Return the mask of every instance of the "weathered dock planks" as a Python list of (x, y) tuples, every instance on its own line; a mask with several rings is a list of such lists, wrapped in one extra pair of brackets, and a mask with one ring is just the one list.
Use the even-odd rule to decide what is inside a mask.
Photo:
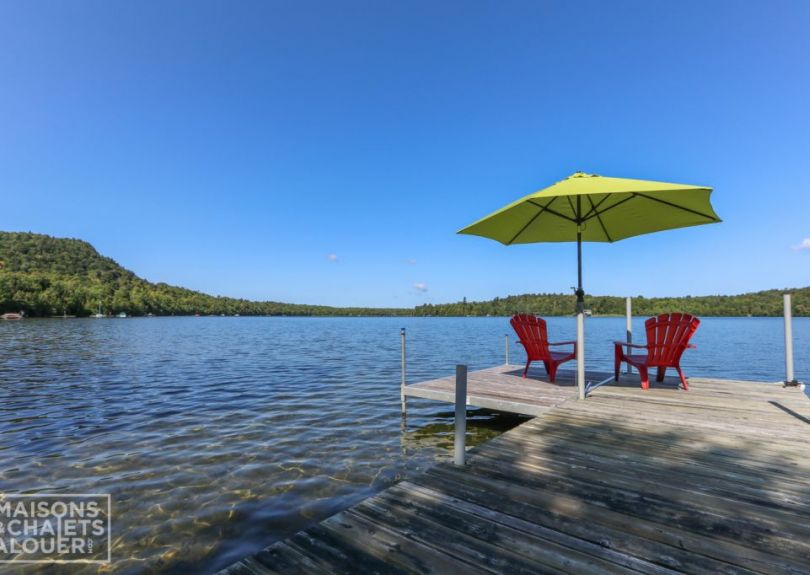
[[(469, 452), (468, 466), (439, 464), (226, 569), (227, 574), (270, 573), (727, 573), (810, 574), (810, 462), (807, 445), (810, 428), (810, 401), (797, 389), (759, 383), (692, 378), (688, 393), (668, 384), (642, 391), (635, 376), (622, 376), (627, 385), (598, 387), (586, 401), (575, 400), (574, 387), (564, 381), (554, 389), (536, 382), (537, 403), (532, 404), (528, 386), (516, 389), (520, 400), (542, 415)], [(489, 397), (500, 367), (470, 374), (470, 399)], [(435, 381), (422, 387), (440, 389)]]
[[(558, 371), (557, 380), (554, 384), (548, 382), (542, 367), (533, 366), (530, 370), (528, 378), (522, 378), (523, 366), (509, 365), (502, 365), (468, 373), (467, 405), (534, 416), (542, 415), (550, 408), (576, 397), (575, 372), (567, 370)], [(404, 396), (455, 403), (455, 381), (453, 376), (408, 385), (403, 388)], [(596, 382), (605, 379), (610, 374), (599, 372), (587, 372), (587, 381)], [(677, 378), (667, 378), (661, 385), (672, 387), (677, 386)]]

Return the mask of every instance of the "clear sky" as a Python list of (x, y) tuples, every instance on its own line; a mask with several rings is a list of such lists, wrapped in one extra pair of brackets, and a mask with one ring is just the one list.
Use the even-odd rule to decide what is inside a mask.
[(727, 293), (810, 284), (810, 111), (810, 1), (587, 2), (552, 1), (220, 1), (104, 2), (0, 2), (0, 228), (81, 238), (145, 278), (228, 296), (338, 305), (406, 306), (534, 292), (565, 292), (576, 281), (575, 244), (504, 246), (482, 238), (455, 235), (456, 230), (509, 202), (577, 171), (714, 186), (713, 205), (725, 222), (584, 247), (585, 287), (588, 293), (646, 296)]

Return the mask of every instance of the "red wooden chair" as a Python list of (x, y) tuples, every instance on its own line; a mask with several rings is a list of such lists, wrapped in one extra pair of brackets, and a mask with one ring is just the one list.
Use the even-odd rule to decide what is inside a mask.
[[(672, 313), (650, 318), (645, 322), (647, 345), (636, 345), (625, 342), (615, 341), (615, 381), (619, 380), (621, 362), (625, 362), (637, 368), (641, 378), (641, 386), (644, 390), (649, 388), (648, 368), (657, 367), (657, 374), (656, 381), (663, 381), (667, 367), (674, 367), (677, 371), (684, 389), (688, 391), (688, 384), (683, 374), (679, 364), (681, 356), (686, 348), (696, 348), (688, 343), (701, 322), (698, 318), (688, 314)], [(645, 354), (626, 354), (624, 350), (626, 346), (646, 350)]]
[[(527, 354), (527, 362), (522, 377), (527, 377), (528, 368), (532, 361), (543, 361), (550, 382), (554, 382), (559, 365), (576, 357), (576, 341), (554, 342), (548, 342), (547, 325), (544, 319), (528, 314), (518, 314), (513, 316), (510, 322)], [(574, 347), (572, 353), (550, 351), (548, 346), (568, 345), (572, 343)]]

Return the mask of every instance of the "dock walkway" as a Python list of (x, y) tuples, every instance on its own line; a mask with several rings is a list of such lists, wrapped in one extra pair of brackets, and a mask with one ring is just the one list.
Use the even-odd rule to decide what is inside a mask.
[[(535, 416), (541, 415), (551, 408), (576, 397), (575, 372), (560, 370), (555, 384), (547, 383), (542, 367), (532, 366), (529, 378), (522, 378), (523, 366), (504, 365), (469, 372), (467, 386), (467, 406), (477, 407)], [(404, 387), (403, 394), (408, 398), (420, 398), (455, 403), (455, 376), (447, 377), (411, 384)], [(605, 374), (589, 373), (592, 380)]]
[[(563, 380), (556, 390), (539, 381), (535, 398), (529, 386), (519, 391), (538, 417), (468, 452), (468, 465), (439, 464), (226, 569), (227, 574), (308, 573), (584, 573), (748, 573), (787, 574), (810, 573), (810, 449), (810, 401), (798, 389), (760, 383), (692, 378), (688, 393), (677, 389), (668, 381), (645, 392), (638, 387), (637, 375), (624, 376), (625, 384), (600, 387), (585, 401), (575, 400), (574, 389)], [(470, 373), (469, 393), (473, 406), (491, 400), (474, 381), (495, 384), (491, 371)]]

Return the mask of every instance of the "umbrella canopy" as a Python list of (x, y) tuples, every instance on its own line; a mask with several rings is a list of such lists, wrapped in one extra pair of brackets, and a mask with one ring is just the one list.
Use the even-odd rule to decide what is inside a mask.
[(606, 177), (578, 172), (564, 180), (526, 196), (462, 229), (458, 233), (476, 235), (494, 239), (504, 244), (577, 241), (579, 233), (581, 241), (610, 242), (657, 231), (720, 222), (709, 201), (712, 187), (688, 185), (642, 180)]
[(583, 241), (610, 242), (657, 231), (720, 222), (710, 203), (711, 187), (632, 179), (606, 177), (578, 172), (563, 180), (520, 199), (462, 229), (458, 233), (476, 235), (494, 239), (506, 245), (524, 243), (576, 241), (578, 245), (577, 332), (578, 379), (580, 397), (584, 398), (584, 341), (582, 322), (584, 303), (584, 291), (582, 287), (582, 266), (581, 245)]

